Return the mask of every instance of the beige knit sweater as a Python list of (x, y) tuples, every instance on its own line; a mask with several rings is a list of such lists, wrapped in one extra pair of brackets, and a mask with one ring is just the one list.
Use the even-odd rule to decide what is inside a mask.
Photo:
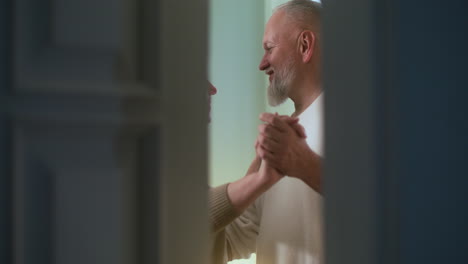
[(210, 189), (209, 194), (209, 198), (208, 202), (209, 206), (209, 215), (210, 221), (212, 228), (212, 252), (211, 256), (212, 260), (212, 264), (216, 264), (227, 263), (228, 254), (225, 250), (225, 239), (224, 228), (240, 215), (235, 211), (235, 210), (230, 201), (227, 192), (228, 183), (220, 186)]

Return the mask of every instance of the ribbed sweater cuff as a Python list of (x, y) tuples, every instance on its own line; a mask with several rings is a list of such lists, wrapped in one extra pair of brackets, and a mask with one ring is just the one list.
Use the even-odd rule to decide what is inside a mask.
[(225, 184), (220, 186), (210, 189), (209, 196), (209, 207), (210, 219), (212, 224), (213, 232), (216, 232), (222, 229), (227, 225), (232, 222), (235, 218), (239, 216), (239, 215), (235, 210), (230, 201), (227, 192), (227, 188), (229, 184)]

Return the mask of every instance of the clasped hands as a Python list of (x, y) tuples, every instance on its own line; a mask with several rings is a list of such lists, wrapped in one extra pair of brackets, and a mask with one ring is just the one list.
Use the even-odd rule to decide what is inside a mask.
[(298, 123), (299, 119), (275, 114), (264, 113), (259, 117), (264, 123), (258, 126), (259, 133), (255, 144), (256, 156), (244, 177), (228, 185), (227, 192), (231, 203), (238, 213), (241, 213), (263, 193), (281, 179), (285, 175), (298, 178), (305, 182), (311, 188), (320, 193), (321, 188), (320, 179), (321, 158), (310, 149), (305, 140), (306, 136), (304, 128)]
[(298, 123), (299, 119), (292, 117), (268, 113), (262, 113), (259, 119), (265, 123), (258, 126), (259, 133), (255, 143), (256, 154), (262, 161), (259, 171), (259, 177), (268, 177), (271, 181), (276, 182), (285, 175), (301, 179), (311, 187), (319, 191), (320, 188), (318, 179), (321, 163), (320, 157), (312, 151), (306, 142), (306, 136), (304, 128)]

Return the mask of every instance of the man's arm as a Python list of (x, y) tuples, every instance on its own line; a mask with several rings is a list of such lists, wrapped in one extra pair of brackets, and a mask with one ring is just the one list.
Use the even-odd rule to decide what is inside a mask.
[(259, 135), (257, 139), (259, 143), (256, 149), (258, 155), (281, 173), (293, 177), (299, 178), (316, 191), (321, 193), (322, 189), (321, 178), (322, 158), (309, 147), (304, 138), (299, 137), (296, 132), (282, 117), (275, 114), (263, 113), (259, 118), (266, 123), (259, 125)]

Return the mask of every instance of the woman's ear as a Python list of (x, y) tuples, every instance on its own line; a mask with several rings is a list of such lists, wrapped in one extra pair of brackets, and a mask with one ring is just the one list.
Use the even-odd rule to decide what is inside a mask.
[(313, 55), (316, 41), (316, 37), (314, 32), (308, 30), (304, 30), (300, 35), (299, 38), (299, 44), (300, 52), (302, 59), (303, 63), (308, 63), (311, 59)]

